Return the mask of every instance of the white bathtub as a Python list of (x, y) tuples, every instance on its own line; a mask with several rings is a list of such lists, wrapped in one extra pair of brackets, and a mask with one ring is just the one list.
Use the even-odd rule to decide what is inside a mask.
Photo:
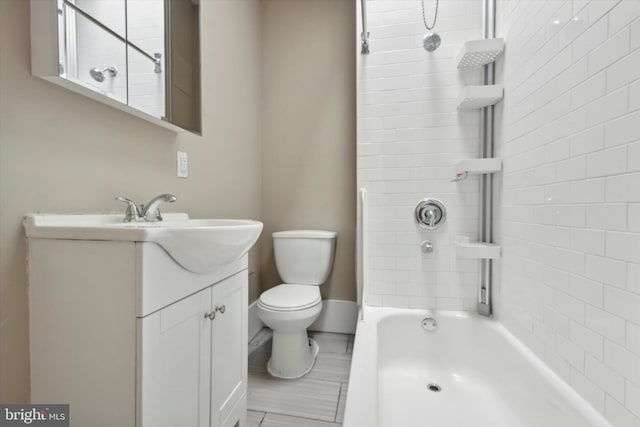
[[(516, 427), (568, 427), (611, 426), (608, 422), (532, 353), (497, 322), (473, 314), (457, 312), (429, 312), (425, 311), (366, 307), (366, 319), (358, 322), (348, 393), (344, 427), (433, 427), (466, 426)], [(438, 321), (438, 328), (430, 333), (422, 329), (421, 320), (430, 314)], [(428, 383), (437, 383), (441, 388), (440, 392), (428, 391)]]

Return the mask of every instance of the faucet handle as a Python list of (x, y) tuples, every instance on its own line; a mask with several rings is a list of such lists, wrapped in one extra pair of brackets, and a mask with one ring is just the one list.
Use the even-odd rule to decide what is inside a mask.
[(140, 211), (134, 201), (130, 199), (123, 197), (119, 196), (115, 198), (115, 200), (123, 202), (127, 204), (127, 208), (123, 222), (136, 222), (141, 220), (141, 216)]
[(433, 228), (435, 221), (436, 215), (435, 208), (428, 208), (425, 215), (428, 223), (429, 228), (430, 227)]
[(416, 221), (420, 227), (430, 230), (434, 230), (440, 227), (446, 221), (446, 210), (442, 202), (436, 199), (422, 199), (417, 205), (414, 212)]

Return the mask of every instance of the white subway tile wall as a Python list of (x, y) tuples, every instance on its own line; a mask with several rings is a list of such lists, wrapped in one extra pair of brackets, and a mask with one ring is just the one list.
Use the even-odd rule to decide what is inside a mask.
[[(75, 16), (75, 20), (69, 19), (68, 24), (71, 28), (69, 35), (66, 37), (71, 55), (64, 67), (70, 77), (75, 77), (90, 86), (98, 89), (124, 103), (127, 102), (126, 78), (127, 74), (126, 51), (125, 44), (80, 14), (72, 12), (69, 8), (66, 8), (68, 15)], [(85, 1), (76, 2), (78, 6), (121, 35), (125, 36), (125, 6), (124, 1), (111, 2), (107, 0)], [(103, 82), (99, 82), (91, 77), (90, 71), (95, 68), (102, 70), (107, 67), (115, 67), (117, 71), (116, 77), (107, 73)], [(75, 62), (73, 60), (73, 48), (74, 42), (76, 47)], [(75, 34), (73, 30), (73, 22), (75, 22)]]
[[(77, 54), (77, 78), (113, 96), (126, 103), (128, 94), (128, 104), (161, 118), (165, 114), (164, 62), (161, 73), (155, 73), (154, 62), (131, 48), (127, 51), (126, 45), (122, 42), (86, 19), (78, 15), (76, 36)], [(164, 0), (127, 0), (126, 5), (124, 0), (83, 0), (75, 3), (122, 36), (127, 35), (131, 41), (151, 55), (159, 52), (164, 60)], [(115, 66), (119, 72), (115, 77), (107, 76), (104, 82), (97, 82), (90, 76), (89, 71), (94, 68), (102, 69), (109, 66)], [(125, 9), (127, 21), (128, 32), (125, 32)]]
[(496, 238), (502, 246), (503, 257), (495, 264), (495, 312), (498, 319), (531, 348), (616, 427), (640, 426), (640, 203), (640, 80), (640, 0), (497, 0), (497, 36), (506, 38), (505, 56), (496, 65), (497, 81), (505, 86), (505, 100), (496, 106), (496, 155), (504, 158), (504, 173), (496, 177), (495, 188)]
[[(453, 164), (462, 159), (479, 157), (480, 111), (456, 111), (456, 99), (464, 85), (481, 84), (481, 70), (461, 71), (457, 69), (456, 56), (465, 41), (482, 38), (482, 2), (478, 0), (461, 0), (440, 2), (435, 30), (441, 36), (442, 44), (435, 52), (429, 53), (422, 48), (422, 39), (428, 31), (424, 28), (421, 0), (369, 0), (367, 4), (368, 26), (371, 50), (370, 55), (358, 55), (358, 131), (357, 162), (358, 186), (367, 188), (369, 201), (368, 258), (369, 295), (364, 296), (369, 304), (400, 307), (469, 310), (475, 309), (479, 261), (455, 258), (453, 243), (456, 235), (466, 235), (477, 241), (479, 214), (479, 179), (475, 177), (453, 184)], [(427, 197), (440, 199), (446, 207), (448, 216), (444, 227), (434, 231), (426, 231), (418, 227), (413, 217), (416, 204)], [(425, 8), (428, 24), (434, 20), (435, 2), (426, 1)], [(424, 240), (432, 241), (434, 248), (433, 254), (422, 254), (420, 244)]]
[(139, 47), (152, 56), (158, 52), (161, 56), (162, 64), (160, 73), (155, 73), (155, 65), (147, 58), (133, 49), (129, 49), (129, 104), (157, 117), (165, 117), (165, 67), (164, 63), (165, 57), (165, 27), (164, 1), (156, 0), (127, 0), (128, 18), (128, 37)]

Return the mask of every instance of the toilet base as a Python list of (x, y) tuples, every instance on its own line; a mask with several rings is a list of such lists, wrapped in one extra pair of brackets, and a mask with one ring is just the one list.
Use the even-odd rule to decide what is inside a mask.
[(312, 370), (315, 364), (319, 350), (319, 346), (313, 339), (309, 339), (305, 329), (301, 332), (291, 333), (285, 333), (274, 331), (272, 347), (272, 355), (268, 362), (267, 367), (269, 374), (275, 377), (285, 379), (294, 379), (302, 377)]

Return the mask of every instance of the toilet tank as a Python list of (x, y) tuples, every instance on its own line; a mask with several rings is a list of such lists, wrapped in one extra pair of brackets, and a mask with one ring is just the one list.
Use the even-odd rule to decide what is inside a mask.
[(291, 284), (321, 285), (325, 282), (331, 271), (333, 262), (336, 236), (337, 232), (316, 230), (290, 230), (290, 231), (273, 232), (274, 251), (277, 269), (284, 283)]

